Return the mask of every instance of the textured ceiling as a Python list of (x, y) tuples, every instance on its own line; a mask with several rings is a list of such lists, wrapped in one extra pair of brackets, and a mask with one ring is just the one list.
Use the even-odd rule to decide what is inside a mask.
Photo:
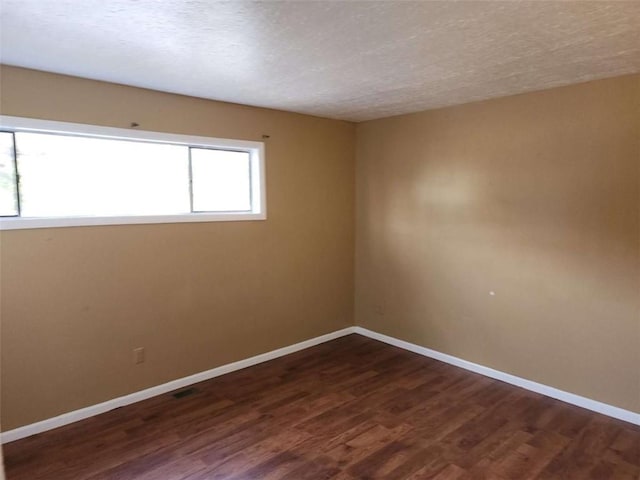
[(333, 1), (227, 2), (181, 0), (0, 0), (2, 63), (207, 98), (358, 121), (535, 90), (640, 71), (640, 1), (596, 2), (572, 1), (419, 1), (337, 2)]

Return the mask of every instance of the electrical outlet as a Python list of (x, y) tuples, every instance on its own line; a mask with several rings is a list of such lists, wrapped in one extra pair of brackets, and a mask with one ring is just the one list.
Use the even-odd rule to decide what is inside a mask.
[(134, 364), (139, 364), (144, 363), (145, 359), (145, 351), (144, 347), (133, 348), (133, 358)]

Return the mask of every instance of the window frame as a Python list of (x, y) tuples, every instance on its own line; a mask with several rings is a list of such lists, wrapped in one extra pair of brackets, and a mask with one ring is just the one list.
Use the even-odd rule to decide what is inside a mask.
[[(198, 148), (230, 150), (248, 152), (250, 156), (251, 210), (246, 212), (195, 212), (179, 214), (155, 215), (104, 216), (19, 217), (0, 217), (0, 230), (8, 230), (61, 227), (111, 225), (150, 224), (266, 220), (266, 187), (265, 164), (265, 146), (263, 142), (220, 138), (111, 127), (46, 120), (0, 115), (0, 131), (15, 133), (22, 132), (51, 134), (144, 142), (149, 143), (177, 145)], [(19, 159), (15, 158), (16, 169)]]

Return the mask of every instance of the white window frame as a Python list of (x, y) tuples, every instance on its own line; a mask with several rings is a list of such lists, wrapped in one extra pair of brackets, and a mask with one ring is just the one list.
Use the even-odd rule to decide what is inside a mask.
[(30, 229), (37, 228), (84, 226), (204, 222), (266, 220), (265, 146), (263, 142), (208, 137), (109, 127), (0, 115), (0, 131), (60, 134), (71, 136), (80, 136), (106, 139), (125, 140), (196, 147), (224, 149), (249, 152), (250, 156), (252, 210), (247, 212), (199, 212), (163, 215), (125, 216), (100, 216), (28, 217), (0, 217), (0, 230)]

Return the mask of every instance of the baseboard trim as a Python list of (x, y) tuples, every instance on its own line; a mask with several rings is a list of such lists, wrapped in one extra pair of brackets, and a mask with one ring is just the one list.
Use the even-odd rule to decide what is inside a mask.
[(110, 400), (21, 427), (1, 433), (0, 440), (2, 444), (8, 443), (72, 423), (124, 406), (134, 403), (203, 381), (284, 356), (302, 350), (354, 333), (356, 327), (348, 327), (343, 329), (288, 346), (198, 373)]
[(468, 361), (361, 327), (348, 327), (343, 329), (288, 346), (178, 379), (156, 386), (38, 422), (0, 433), (0, 440), (2, 444), (8, 443), (69, 424), (124, 406), (128, 405), (181, 388), (271, 360), (354, 333), (431, 358), (553, 398), (599, 413), (640, 426), (640, 414), (571, 393)]
[(431, 358), (492, 378), (574, 405), (599, 413), (640, 426), (640, 414), (555, 388), (487, 367), (447, 354), (414, 344), (361, 327), (354, 327), (354, 332), (361, 335)]

